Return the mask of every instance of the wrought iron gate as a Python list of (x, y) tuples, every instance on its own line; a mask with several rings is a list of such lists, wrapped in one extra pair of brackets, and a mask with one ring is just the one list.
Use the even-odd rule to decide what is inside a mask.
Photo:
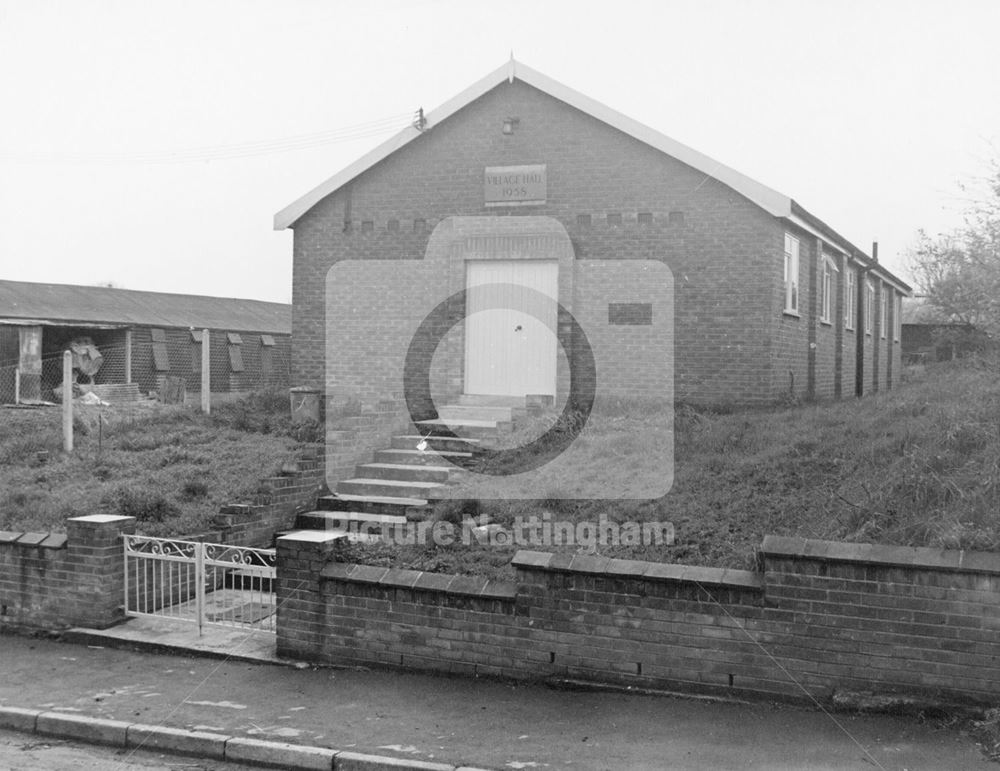
[(275, 550), (133, 535), (124, 536), (125, 608), (127, 616), (153, 616), (196, 622), (200, 633), (204, 623), (259, 630), (274, 633), (276, 604), (274, 590), (276, 574)]

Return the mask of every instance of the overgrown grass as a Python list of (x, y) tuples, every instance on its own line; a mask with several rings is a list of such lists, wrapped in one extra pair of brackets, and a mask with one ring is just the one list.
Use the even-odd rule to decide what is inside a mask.
[[(675, 445), (674, 481), (670, 493), (656, 500), (567, 500), (556, 496), (544, 501), (493, 500), (441, 502), (434, 516), (451, 521), (474, 514), (508, 527), (516, 518), (548, 513), (555, 519), (596, 522), (602, 514), (612, 521), (670, 521), (676, 529), (673, 545), (599, 546), (597, 552), (609, 556), (739, 568), (751, 568), (762, 537), (771, 534), (862, 542), (986, 550), (1000, 549), (1000, 369), (995, 361), (971, 359), (906, 371), (906, 380), (899, 388), (862, 399), (823, 404), (723, 413), (681, 406), (673, 414)], [(443, 564), (462, 566), (464, 572), (510, 576), (500, 559), (515, 550), (459, 545), (444, 547), (402, 547), (395, 551), (396, 565)], [(622, 405), (597, 417), (602, 436), (592, 457), (596, 463), (619, 445), (621, 435), (633, 436), (632, 447), (642, 447), (642, 426), (665, 418), (647, 405)], [(387, 547), (360, 547), (354, 557), (388, 561)], [(573, 478), (552, 479), (552, 489), (572, 489)], [(598, 466), (577, 473), (602, 473)]]
[(58, 408), (28, 410), (0, 409), (0, 529), (44, 531), (64, 529), (66, 517), (102, 513), (136, 516), (140, 532), (152, 535), (183, 535), (205, 531), (222, 504), (254, 497), (261, 479), (276, 473), (306, 442), (315, 438), (316, 427), (294, 428), (290, 425), (287, 395), (262, 393), (224, 404), (207, 417), (189, 407), (140, 404), (105, 407), (78, 407), (75, 411), (74, 454), (68, 455), (62, 452), (61, 413)]

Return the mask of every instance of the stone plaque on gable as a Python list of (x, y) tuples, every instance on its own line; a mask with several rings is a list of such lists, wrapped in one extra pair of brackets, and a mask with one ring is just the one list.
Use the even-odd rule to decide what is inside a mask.
[(546, 166), (542, 164), (534, 165), (491, 167), (486, 167), (484, 175), (484, 198), (486, 207), (516, 206), (545, 204), (547, 192), (546, 183)]

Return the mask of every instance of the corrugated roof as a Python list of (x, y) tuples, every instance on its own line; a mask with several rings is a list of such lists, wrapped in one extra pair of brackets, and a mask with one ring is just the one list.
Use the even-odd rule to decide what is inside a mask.
[(0, 320), (52, 322), (162, 327), (202, 328), (291, 334), (291, 305), (255, 300), (153, 292), (100, 287), (8, 281), (0, 280)]

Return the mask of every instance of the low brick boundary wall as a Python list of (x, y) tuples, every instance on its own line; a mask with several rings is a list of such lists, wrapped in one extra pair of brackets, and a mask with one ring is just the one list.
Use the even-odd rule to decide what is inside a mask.
[(516, 554), (517, 583), (497, 583), (475, 578), (337, 563), (335, 537), (283, 538), (278, 541), (278, 654), (328, 663), (378, 665), (518, 679), (570, 678), (632, 686), (740, 696), (756, 695), (828, 702), (837, 690), (860, 690), (904, 694), (938, 702), (959, 700), (985, 704), (1000, 697), (1000, 555), (767, 537), (760, 550), (760, 571), (741, 571), (525, 551)]
[(93, 515), (67, 519), (67, 534), (0, 532), (0, 627), (58, 629), (74, 626), (105, 628), (123, 619), (123, 551), (121, 535), (135, 532), (135, 518), (109, 515)]

